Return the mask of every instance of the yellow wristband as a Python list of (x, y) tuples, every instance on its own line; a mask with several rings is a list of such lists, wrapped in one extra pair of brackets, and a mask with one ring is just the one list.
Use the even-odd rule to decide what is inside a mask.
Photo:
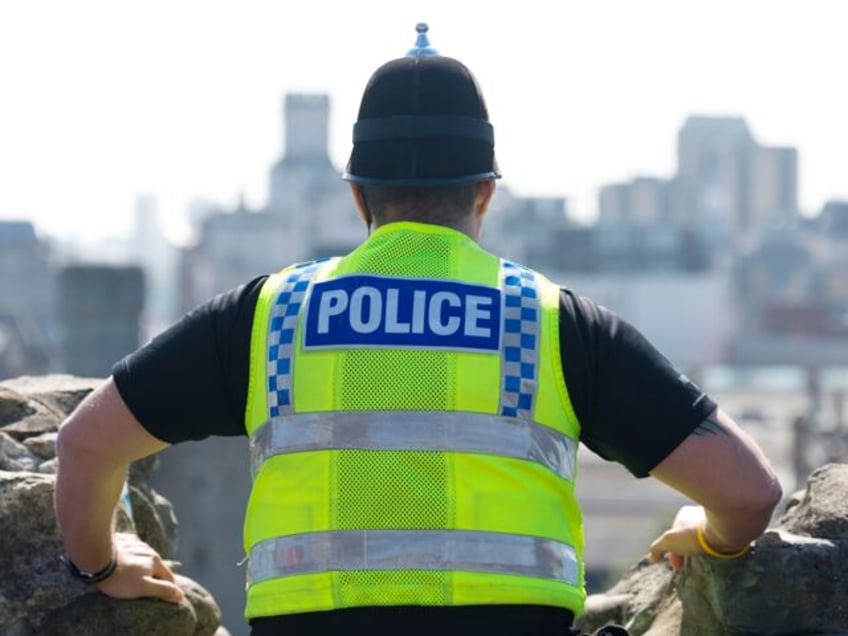
[(704, 527), (699, 525), (696, 529), (696, 537), (700, 547), (709, 555), (721, 559), (732, 559), (740, 557), (749, 551), (750, 547), (750, 544), (746, 545), (739, 551), (731, 553), (723, 553), (719, 552), (708, 543), (704, 534)]

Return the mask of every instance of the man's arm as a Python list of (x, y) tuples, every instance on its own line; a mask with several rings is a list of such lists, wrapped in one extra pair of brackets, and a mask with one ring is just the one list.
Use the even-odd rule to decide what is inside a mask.
[(651, 559), (656, 562), (666, 554), (675, 568), (682, 567), (683, 557), (707, 554), (699, 543), (696, 531), (700, 527), (707, 544), (717, 552), (730, 554), (740, 551), (765, 530), (782, 495), (782, 490), (777, 477), (759, 447), (727, 414), (718, 409), (703, 422), (673, 451), (651, 471), (651, 475), (697, 502), (702, 507), (683, 507), (672, 526), (651, 545)]
[(116, 572), (95, 586), (102, 592), (118, 598), (155, 597), (178, 603), (185, 597), (175, 582), (173, 574), (153, 549), (136, 539), (114, 535), (113, 518), (116, 505), (131, 462), (161, 450), (168, 445), (149, 434), (128, 409), (110, 377), (103, 385), (89, 395), (70, 416), (60, 429), (58, 437), (58, 467), (55, 496), (56, 515), (67, 555), (79, 569), (89, 572), (99, 572), (115, 556), (117, 564)]

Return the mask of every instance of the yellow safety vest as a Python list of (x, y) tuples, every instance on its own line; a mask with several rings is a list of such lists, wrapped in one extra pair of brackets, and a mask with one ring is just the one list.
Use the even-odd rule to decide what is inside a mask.
[(253, 319), (246, 426), (250, 438), (254, 480), (245, 522), (244, 542), (248, 559), (247, 618), (362, 606), (406, 605), (534, 604), (566, 607), (579, 615), (585, 601), (582, 518), (574, 493), (579, 426), (570, 403), (560, 361), (558, 288), (539, 274), (485, 252), (466, 235), (441, 226), (404, 222), (381, 226), (349, 256), (293, 266), (266, 280)]

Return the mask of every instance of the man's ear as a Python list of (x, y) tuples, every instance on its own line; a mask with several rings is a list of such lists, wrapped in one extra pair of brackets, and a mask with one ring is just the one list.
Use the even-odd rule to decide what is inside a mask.
[(372, 220), (370, 212), (368, 209), (367, 205), (361, 185), (351, 182), (349, 184), (357, 211), (361, 219), (364, 221), (370, 226)]
[(479, 182), (477, 186), (477, 193), (475, 201), (474, 210), (475, 215), (482, 216), (487, 210), (495, 191), (495, 183), (494, 179), (490, 179)]

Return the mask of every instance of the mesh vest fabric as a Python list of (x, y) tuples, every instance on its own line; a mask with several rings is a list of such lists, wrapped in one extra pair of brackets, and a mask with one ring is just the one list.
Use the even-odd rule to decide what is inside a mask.
[[(245, 524), (245, 549), (249, 556), (261, 543), (278, 538), (295, 538), (317, 533), (408, 531), (425, 533), (477, 532), (549, 539), (573, 547), (578, 570), (572, 583), (510, 573), (442, 569), (435, 567), (329, 569), (248, 582), (247, 617), (253, 617), (360, 606), (391, 605), (532, 604), (562, 606), (579, 613), (583, 605), (582, 521), (574, 493), (574, 471), (566, 478), (540, 463), (494, 454), (440, 450), (382, 450), (378, 447), (340, 448), (283, 453), (264, 458), (256, 472)], [(260, 428), (289, 413), (294, 419), (303, 414), (319, 414), (388, 412), (402, 419), (405, 413), (465, 413), (512, 417), (499, 412), (505, 387), (503, 352), (486, 353), (447, 350), (380, 347), (306, 350), (303, 345), (304, 316), (312, 283), (364, 273), (380, 276), (460, 281), (493, 287), (503, 286), (503, 262), (460, 233), (438, 226), (397, 222), (377, 229), (363, 245), (346, 257), (290, 268), (268, 279), (262, 291), (254, 319), (246, 425), (254, 441)], [(516, 403), (529, 405), (534, 426), (546, 427), (572, 440), (579, 440), (579, 426), (569, 400), (561, 369), (558, 336), (558, 288), (534, 272), (539, 291), (538, 352), (531, 394)], [(297, 560), (294, 547), (288, 547), (292, 560)], [(282, 301), (285, 315), (275, 315)], [(272, 559), (286, 561), (286, 551)]]

